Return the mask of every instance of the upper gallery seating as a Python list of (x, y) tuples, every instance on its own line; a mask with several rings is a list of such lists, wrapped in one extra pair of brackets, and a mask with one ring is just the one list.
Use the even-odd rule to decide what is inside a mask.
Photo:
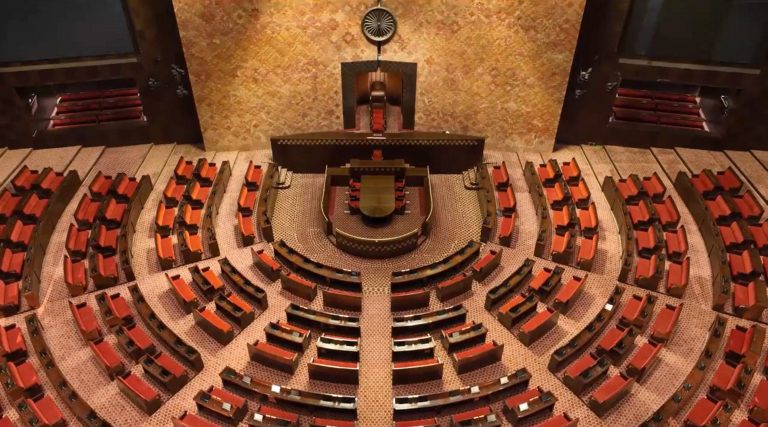
[(132, 265), (132, 248), (133, 236), (139, 215), (152, 189), (150, 178), (146, 175), (139, 179), (120, 173), (113, 176), (99, 170), (88, 186), (88, 193), (84, 193), (75, 212), (74, 222), (70, 224), (66, 242), (67, 256), (64, 261), (65, 281), (71, 296), (77, 296), (87, 291), (89, 279), (93, 282), (96, 288), (101, 289), (118, 284), (122, 278), (126, 281), (135, 280)]
[(754, 320), (760, 318), (768, 303), (764, 266), (764, 258), (761, 258), (761, 251), (765, 253), (765, 222), (760, 222), (763, 216), (763, 209), (750, 189), (746, 188), (742, 180), (731, 167), (716, 172), (706, 169), (689, 177), (682, 173), (677, 176), (676, 184), (693, 214), (701, 216), (698, 221), (710, 258), (710, 263), (713, 270), (713, 307), (722, 310), (730, 294), (732, 311), (738, 316)]
[(83, 126), (90, 126), (110, 122), (132, 120), (143, 120), (143, 108), (138, 89), (134, 87), (120, 89), (96, 90), (62, 94), (58, 97), (50, 118), (49, 129), (62, 129)]
[[(159, 201), (155, 222), (155, 249), (162, 270), (167, 270), (180, 263), (198, 262), (206, 256), (219, 256), (219, 250), (214, 226), (222, 198), (231, 174), (229, 161), (224, 161), (220, 166), (202, 157), (195, 162), (180, 157), (163, 193), (163, 200)], [(178, 246), (178, 252), (175, 248), (174, 236)]]
[(623, 122), (647, 123), (657, 125), (679, 127), (700, 130), (708, 130), (697, 96), (690, 94), (686, 94), (626, 88), (618, 88), (618, 92), (613, 104), (613, 120)]
[(37, 171), (23, 165), (10, 180), (8, 185), (0, 190), (0, 271), (0, 311), (10, 314), (18, 311), (21, 307), (21, 295), (32, 308), (39, 306), (40, 278), (42, 274), (43, 258), (49, 242), (61, 214), (68, 204), (80, 184), (77, 172), (60, 173), (48, 168)]

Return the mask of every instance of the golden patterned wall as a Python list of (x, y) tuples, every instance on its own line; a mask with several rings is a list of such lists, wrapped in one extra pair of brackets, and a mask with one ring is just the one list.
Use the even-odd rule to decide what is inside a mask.
[[(515, 147), (552, 148), (585, 0), (387, 0), (383, 4), (393, 10), (400, 24), (396, 38), (383, 49), (383, 60), (418, 62), (416, 128), (420, 130), (445, 130), (486, 136), (488, 148)], [(374, 0), (173, 0), (206, 144), (212, 150), (267, 147), (272, 135), (342, 128), (339, 62), (375, 59), (375, 48), (366, 41), (359, 30), (360, 18)]]

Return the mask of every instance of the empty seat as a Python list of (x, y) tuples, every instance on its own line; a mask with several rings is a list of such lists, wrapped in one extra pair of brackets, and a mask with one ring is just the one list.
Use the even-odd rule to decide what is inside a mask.
[(33, 223), (25, 224), (24, 222), (17, 219), (12, 219), (10, 223), (5, 226), (5, 231), (7, 238), (5, 242), (7, 246), (19, 250), (26, 250), (29, 246), (37, 224)]
[(574, 157), (570, 161), (566, 161), (561, 163), (560, 167), (563, 179), (570, 184), (578, 182), (581, 178), (581, 171), (577, 161)]
[(15, 281), (7, 282), (0, 279), (0, 309), (11, 311), (17, 311), (20, 307), (20, 281)]
[(731, 253), (728, 254), (728, 262), (732, 278), (736, 281), (744, 283), (752, 280), (757, 277), (762, 269), (758, 262), (756, 263), (756, 258), (759, 262), (759, 257), (755, 257), (751, 250), (745, 250), (737, 254)]
[(180, 417), (176, 418), (172, 418), (172, 422), (174, 427), (219, 427), (219, 425), (211, 422), (203, 418), (196, 414), (184, 411)]
[(694, 188), (703, 196), (708, 199), (712, 198), (716, 193), (716, 192), (719, 187), (719, 183), (713, 181), (713, 176), (703, 171), (701, 173), (692, 175), (690, 181)]
[(590, 202), (591, 194), (589, 188), (586, 183), (582, 177), (575, 185), (570, 185), (569, 188), (571, 195), (572, 199), (578, 208), (585, 208)]
[(48, 395), (40, 395), (29, 399), (25, 399), (26, 406), (31, 409), (35, 419), (37, 419), (41, 426), (62, 426), (66, 425), (66, 421), (54, 400)]
[(728, 361), (721, 361), (715, 372), (710, 385), (713, 396), (720, 399), (730, 399), (738, 401), (742, 395), (746, 392), (747, 383), (745, 383), (744, 378), (746, 365), (743, 363), (736, 364)]
[(552, 214), (552, 225), (554, 228), (562, 233), (566, 231), (570, 228), (571, 224), (571, 219), (569, 206), (566, 205), (559, 209), (553, 209)]
[(638, 204), (634, 205), (629, 205), (628, 210), (632, 224), (636, 228), (644, 228), (648, 226), (653, 220), (652, 216), (651, 211), (646, 201), (643, 198)]
[(642, 330), (649, 320), (652, 313), (652, 306), (649, 311), (649, 305), (654, 301), (654, 297), (646, 294), (642, 296), (634, 294), (628, 300), (621, 311), (619, 321), (622, 325), (635, 327)]
[(522, 325), (518, 333), (518, 339), (525, 345), (530, 345), (545, 335), (557, 325), (560, 313), (551, 307), (546, 307), (545, 309), (537, 313)]
[(4, 248), (0, 257), (0, 272), (7, 278), (11, 280), (20, 280), (23, 269), (26, 252), (14, 252), (8, 248)]
[(68, 230), (65, 247), (70, 257), (76, 260), (81, 260), (86, 256), (90, 231), (89, 229), (79, 229), (75, 224), (71, 223)]
[(199, 301), (188, 282), (185, 280), (178, 274), (172, 276), (166, 273), (166, 277), (171, 287), (175, 298), (185, 313), (190, 313), (199, 307)]
[(137, 375), (129, 371), (124, 374), (117, 377), (118, 383), (118, 387), (131, 401), (142, 409), (145, 413), (150, 414), (154, 413), (160, 407), (161, 403), (159, 393), (150, 385)]
[(737, 325), (730, 330), (725, 348), (725, 358), (737, 362), (741, 361), (751, 349), (756, 329), (755, 325), (751, 325), (748, 327)]
[(651, 338), (658, 342), (667, 342), (671, 337), (677, 324), (683, 306), (681, 302), (677, 306), (668, 304), (663, 308), (658, 313), (651, 329)]
[(174, 177), (182, 183), (185, 183), (192, 178), (195, 167), (195, 163), (187, 160), (182, 156), (179, 159), (174, 170)]
[(252, 216), (244, 214), (241, 212), (237, 212), (236, 216), (238, 224), (239, 229), (245, 245), (253, 244), (255, 240), (255, 230), (253, 222)]
[(198, 161), (193, 174), (198, 180), (202, 182), (207, 184), (211, 184), (215, 178), (217, 174), (218, 170), (216, 163), (209, 162), (206, 158), (202, 158), (198, 160)]
[(545, 192), (547, 200), (549, 204), (552, 209), (559, 209), (563, 204), (567, 202), (567, 195), (561, 183), (558, 181), (551, 187), (545, 187)]
[(681, 226), (677, 229), (664, 232), (664, 242), (665, 240), (667, 259), (679, 261), (686, 257), (689, 249), (686, 230), (684, 226)]
[(537, 169), (537, 173), (542, 184), (546, 187), (550, 187), (554, 185), (557, 180), (561, 175), (559, 168), (556, 168), (554, 160), (550, 160), (545, 163), (539, 165)]
[(119, 342), (127, 354), (136, 362), (145, 355), (154, 354), (156, 351), (155, 345), (152, 340), (142, 328), (134, 323), (129, 323), (118, 327), (115, 331)]
[(572, 236), (570, 231), (567, 231), (563, 234), (554, 233), (551, 248), (551, 254), (554, 262), (569, 263), (568, 258), (573, 249), (573, 245)]
[(617, 325), (607, 331), (599, 341), (596, 349), (597, 355), (606, 355), (615, 362), (619, 361), (625, 355), (631, 350), (634, 345), (634, 341), (636, 334), (632, 328)]
[(12, 214), (16, 209), (19, 202), (21, 201), (22, 197), (14, 194), (7, 189), (3, 187), (0, 194), (0, 223), (5, 223)]
[(86, 269), (85, 261), (81, 260), (77, 261), (73, 261), (69, 256), (64, 256), (64, 279), (71, 296), (77, 296), (83, 294), (87, 288)]
[(111, 327), (118, 326), (124, 324), (130, 324), (133, 320), (133, 314), (125, 298), (119, 293), (115, 293), (110, 295), (103, 294), (106, 305), (108, 309), (104, 314), (105, 316), (105, 322)]
[(29, 193), (20, 204), (22, 208), (18, 212), (26, 222), (37, 222), (41, 219), (44, 212), (48, 205), (49, 199), (43, 199), (38, 196), (37, 193)]
[(627, 375), (640, 381), (653, 367), (659, 360), (659, 354), (663, 346), (661, 343), (657, 343), (653, 341), (648, 341), (642, 345), (634, 355), (630, 359), (627, 365), (626, 370)]
[(509, 176), (506, 164), (503, 160), (500, 165), (494, 165), (491, 173), (494, 184), (497, 190), (505, 190), (509, 185)]
[(637, 261), (635, 273), (635, 283), (639, 286), (647, 288), (654, 288), (658, 282), (663, 268), (663, 263), (659, 263), (658, 256), (655, 254), (647, 258), (643, 257), (639, 257)]
[(666, 192), (666, 186), (655, 171), (650, 177), (644, 177), (642, 180), (642, 184), (645, 191), (652, 200), (656, 202), (660, 202), (663, 198)]
[(11, 183), (14, 189), (18, 193), (22, 193), (31, 190), (33, 184), (39, 175), (39, 171), (32, 170), (25, 165), (23, 165), (21, 169), (17, 173), (12, 180)]
[(77, 326), (83, 338), (87, 341), (94, 341), (102, 336), (101, 330), (93, 310), (86, 302), (82, 302), (76, 305), (71, 301), (69, 301), (69, 305)]
[(139, 181), (134, 177), (130, 177), (124, 174), (120, 174), (116, 179), (118, 180), (114, 185), (114, 194), (116, 198), (120, 201), (124, 203), (128, 203), (133, 197), (139, 185)]
[(576, 300), (583, 290), (583, 286), (588, 276), (586, 275), (583, 277), (574, 276), (560, 288), (553, 301), (553, 307), (562, 313), (567, 313), (572, 307)]
[(620, 194), (627, 204), (633, 204), (639, 199), (641, 190), (641, 186), (638, 179), (633, 174), (629, 178), (621, 179), (616, 183), (618, 189)]
[(719, 195), (712, 200), (706, 200), (706, 206), (710, 214), (719, 225), (727, 225), (731, 223), (734, 218), (735, 220), (737, 213), (733, 211), (737, 208), (731, 202), (722, 195)]
[(763, 216), (764, 210), (755, 197), (751, 190), (747, 190), (743, 195), (733, 196), (733, 201), (741, 218), (752, 224), (758, 223)]
[(103, 224), (99, 224), (97, 228), (94, 236), (92, 236), (92, 244), (94, 249), (101, 254), (107, 256), (116, 255), (120, 233), (120, 228), (109, 228)]
[(194, 207), (190, 204), (185, 204), (183, 208), (183, 213), (182, 218), (184, 226), (191, 231), (196, 231), (200, 229), (202, 225), (203, 209)]
[(234, 337), (234, 330), (231, 324), (230, 324), (213, 311), (204, 306), (193, 311), (193, 315), (195, 320), (195, 324), (218, 342), (221, 344), (226, 344), (232, 341)]
[(654, 207), (658, 216), (658, 219), (664, 230), (669, 230), (676, 229), (680, 221), (680, 214), (674, 201), (671, 196), (668, 196), (659, 203), (654, 203)]
[(106, 203), (105, 207), (103, 211), (103, 220), (112, 228), (119, 227), (123, 220), (126, 211), (128, 206), (126, 203), (122, 203), (118, 201), (114, 198), (110, 198)]
[(257, 408), (252, 416), (253, 421), (267, 424), (272, 423), (276, 425), (295, 426), (299, 426), (298, 422), (299, 418), (298, 414), (277, 408), (262, 405)]
[(734, 310), (738, 316), (745, 317), (751, 319), (757, 319), (766, 307), (766, 297), (764, 287), (762, 289), (762, 295), (758, 295), (758, 289), (756, 283), (753, 281), (746, 284), (737, 283), (733, 283), (732, 294)]
[(466, 425), (483, 425), (492, 424), (493, 421), (497, 421), (494, 412), (490, 406), (484, 406), (456, 414), (451, 416), (451, 425), (457, 426)]
[[(701, 398), (692, 406), (684, 421), (686, 426), (702, 427), (711, 425), (725, 405), (725, 401), (718, 400), (708, 395)], [(719, 424), (718, 421), (714, 426)]]
[(89, 346), (96, 357), (100, 365), (105, 371), (110, 378), (122, 374), (125, 370), (125, 366), (121, 358), (109, 342), (104, 340), (103, 338), (99, 338), (98, 340), (89, 342)]
[(174, 221), (176, 214), (176, 208), (168, 206), (161, 200), (158, 204), (155, 220), (156, 231), (162, 235), (165, 236), (169, 235), (173, 229)]
[(96, 262), (95, 266), (91, 265), (89, 266), (91, 270), (91, 277), (96, 285), (98, 287), (102, 287), (115, 285), (119, 281), (117, 258), (115, 255), (104, 255), (98, 252), (95, 257)]
[(250, 189), (254, 190), (258, 190), (261, 185), (263, 175), (263, 171), (260, 165), (256, 165), (253, 161), (249, 161), (248, 168), (247, 168), (244, 181), (246, 186)]
[(17, 360), (27, 356), (27, 347), (21, 327), (15, 324), (10, 324), (0, 328), (0, 355), (7, 360)]
[(91, 182), (89, 186), (89, 190), (92, 197), (96, 200), (101, 200), (105, 198), (109, 190), (112, 186), (114, 178), (111, 176), (106, 175), (99, 171), (96, 176)]
[(597, 210), (594, 202), (590, 203), (587, 209), (578, 209), (578, 215), (579, 227), (584, 235), (588, 236), (597, 232), (599, 223), (598, 220)]
[(582, 238), (577, 257), (577, 265), (580, 269), (588, 271), (591, 270), (596, 256), (599, 239), (599, 234), (594, 234), (591, 236)]
[(649, 257), (655, 253), (656, 253), (659, 243), (657, 237), (656, 229), (654, 227), (650, 227), (645, 230), (634, 230), (636, 246), (637, 251), (643, 256)]
[(748, 410), (750, 418), (762, 423), (768, 422), (768, 379), (764, 378), (761, 378), (755, 391), (752, 400), (749, 405)]
[(172, 178), (168, 182), (163, 193), (164, 201), (167, 206), (174, 207), (178, 206), (179, 201), (181, 200), (186, 189), (186, 185), (179, 183)]
[(200, 260), (203, 255), (203, 246), (202, 237), (200, 233), (191, 231), (189, 229), (185, 229), (181, 235), (183, 238), (184, 247), (190, 254), (184, 254), (185, 259), (190, 256), (194, 259), (190, 259), (191, 261)]
[(64, 180), (64, 174), (56, 172), (49, 168), (46, 168), (33, 186), (35, 190), (40, 193), (41, 197), (46, 198), (50, 198)]
[(504, 215), (510, 215), (514, 213), (516, 209), (516, 199), (513, 190), (511, 186), (507, 186), (505, 190), (499, 191), (497, 193), (497, 197), (499, 205)]
[(566, 413), (565, 413), (552, 417), (539, 423), (534, 425), (533, 427), (576, 427), (578, 424), (579, 418), (573, 418)]
[(734, 194), (738, 194), (741, 190), (743, 186), (743, 182), (741, 179), (730, 166), (724, 170), (716, 172), (716, 178), (721, 187), (726, 191)]
[(249, 189), (247, 186), (243, 185), (241, 188), (238, 199), (238, 211), (251, 215), (252, 213), (258, 197), (258, 191)]
[(211, 191), (211, 186), (204, 186), (198, 181), (194, 181), (191, 185), (188, 193), (189, 201), (194, 207), (202, 208), (206, 203)]
[(509, 216), (504, 216), (501, 218), (501, 222), (498, 233), (499, 244), (507, 247), (511, 246), (512, 235), (515, 227), (516, 217), (516, 213), (514, 213)]
[(13, 389), (9, 390), (11, 395), (17, 397), (23, 394), (30, 396), (35, 396), (41, 387), (41, 385), (36, 371), (30, 360), (24, 360), (24, 361), (16, 363), (8, 361), (7, 366), (7, 374), (10, 378), (13, 384)]
[(101, 203), (98, 201), (93, 199), (84, 193), (79, 202), (75, 212), (75, 219), (79, 228), (90, 228), (93, 224), (100, 209)]
[(747, 238), (748, 235), (746, 231), (746, 227), (742, 221), (734, 221), (726, 225), (719, 225), (718, 228), (722, 241), (727, 251), (736, 251), (741, 252), (752, 244)]
[(622, 373), (618, 373), (601, 384), (593, 393), (589, 399), (588, 406), (599, 416), (603, 416), (630, 392), (635, 382), (634, 379), (626, 376)]
[(768, 221), (764, 221), (762, 224), (756, 225), (751, 225), (749, 228), (753, 238), (755, 246), (762, 255), (768, 256)]
[(681, 298), (689, 282), (690, 272), (690, 257), (685, 257), (682, 262), (673, 261), (669, 263), (669, 266), (666, 277), (666, 292), (670, 295)]
[(173, 241), (171, 236), (163, 236), (159, 233), (155, 233), (155, 243), (157, 256), (163, 269), (171, 268), (175, 262), (175, 257)]
[(297, 352), (291, 351), (270, 343), (257, 340), (255, 343), (247, 345), (250, 358), (252, 360), (274, 369), (293, 374), (298, 366), (299, 356)]

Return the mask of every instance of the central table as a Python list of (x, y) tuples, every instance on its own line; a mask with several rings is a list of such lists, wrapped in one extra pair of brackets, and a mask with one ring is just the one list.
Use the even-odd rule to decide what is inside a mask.
[(372, 218), (385, 218), (391, 215), (395, 209), (395, 177), (390, 175), (361, 175), (360, 194), (360, 210), (363, 215)]

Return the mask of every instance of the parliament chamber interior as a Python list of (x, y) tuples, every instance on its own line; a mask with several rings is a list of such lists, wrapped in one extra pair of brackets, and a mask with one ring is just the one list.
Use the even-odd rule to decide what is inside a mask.
[(454, 426), (585, 427), (616, 426), (768, 426), (768, 0), (521, 0), (513, 1), (305, 0), (4, 0), (0, 6), (0, 421), (0, 427), (117, 426), (213, 427), (218, 426), (405, 427)]

